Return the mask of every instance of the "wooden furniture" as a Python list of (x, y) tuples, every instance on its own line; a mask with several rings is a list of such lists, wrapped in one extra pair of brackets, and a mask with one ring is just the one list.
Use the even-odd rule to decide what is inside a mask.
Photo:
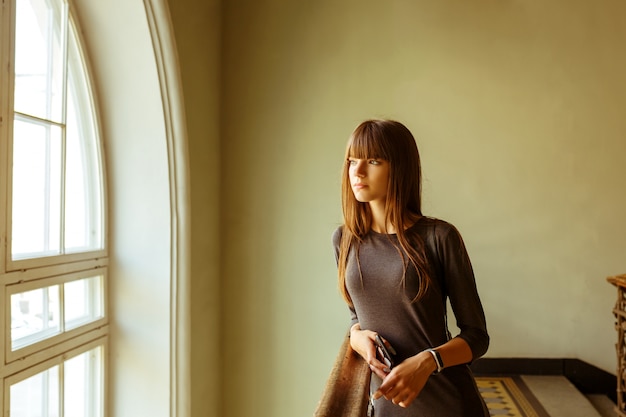
[(616, 345), (617, 361), (617, 399), (616, 412), (618, 417), (626, 417), (626, 274), (606, 278), (607, 281), (616, 286), (618, 292), (616, 305), (613, 310), (616, 320), (615, 326), (618, 336)]

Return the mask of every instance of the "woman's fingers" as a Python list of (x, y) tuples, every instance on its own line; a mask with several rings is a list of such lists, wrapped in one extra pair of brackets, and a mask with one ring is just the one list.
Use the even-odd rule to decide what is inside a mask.
[(417, 357), (412, 357), (402, 362), (391, 371), (374, 394), (374, 400), (384, 396), (388, 400), (403, 407), (409, 406), (422, 390), (430, 375), (430, 370), (418, 364), (422, 361)]
[(403, 390), (392, 398), (392, 402), (395, 404), (405, 408), (409, 406), (417, 396), (413, 391), (407, 390)]
[(374, 399), (378, 399), (382, 396), (393, 403), (402, 407), (405, 408), (409, 406), (417, 396), (415, 392), (409, 389), (398, 389), (395, 385), (384, 392), (384, 393), (379, 390), (374, 395)]
[(369, 362), (370, 366), (370, 369), (378, 376), (382, 379), (386, 378), (390, 371), (390, 369), (376, 358), (374, 358)]

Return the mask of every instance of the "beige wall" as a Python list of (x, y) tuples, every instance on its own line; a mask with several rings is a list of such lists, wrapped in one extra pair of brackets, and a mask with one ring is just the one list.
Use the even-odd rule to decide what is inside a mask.
[(626, 52), (626, 4), (622, 1), (568, 1), (532, 2), (486, 1), (295, 2), (274, 0), (225, 2), (223, 26), (222, 185), (224, 349), (224, 416), (290, 416), (311, 415), (349, 319), (337, 291), (329, 236), (340, 220), (338, 175), (345, 141), (352, 128), (365, 117), (390, 117), (404, 121), (417, 136), (424, 163), (426, 214), (450, 220), (460, 228), (473, 260), (492, 338), (489, 357), (576, 357), (612, 372), (614, 368), (613, 291), (604, 280), (608, 275), (624, 272), (624, 238), (626, 231), (623, 157), (626, 153)]

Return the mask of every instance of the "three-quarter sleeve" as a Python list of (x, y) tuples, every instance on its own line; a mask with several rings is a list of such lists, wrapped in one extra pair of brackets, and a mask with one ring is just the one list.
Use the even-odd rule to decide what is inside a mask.
[(441, 263), (445, 288), (460, 331), (458, 336), (467, 342), (472, 352), (473, 360), (477, 359), (485, 354), (489, 345), (489, 339), (483, 307), (478, 293), (472, 265), (461, 235), (454, 226), (447, 223), (448, 227), (441, 231), (438, 241), (438, 255)]

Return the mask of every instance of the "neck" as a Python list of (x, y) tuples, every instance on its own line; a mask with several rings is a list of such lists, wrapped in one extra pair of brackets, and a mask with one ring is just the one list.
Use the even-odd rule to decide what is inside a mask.
[(397, 232), (397, 231), (393, 224), (387, 222), (385, 216), (385, 210), (383, 202), (370, 202), (370, 208), (372, 216), (372, 222), (371, 229), (378, 233), (392, 234)]

